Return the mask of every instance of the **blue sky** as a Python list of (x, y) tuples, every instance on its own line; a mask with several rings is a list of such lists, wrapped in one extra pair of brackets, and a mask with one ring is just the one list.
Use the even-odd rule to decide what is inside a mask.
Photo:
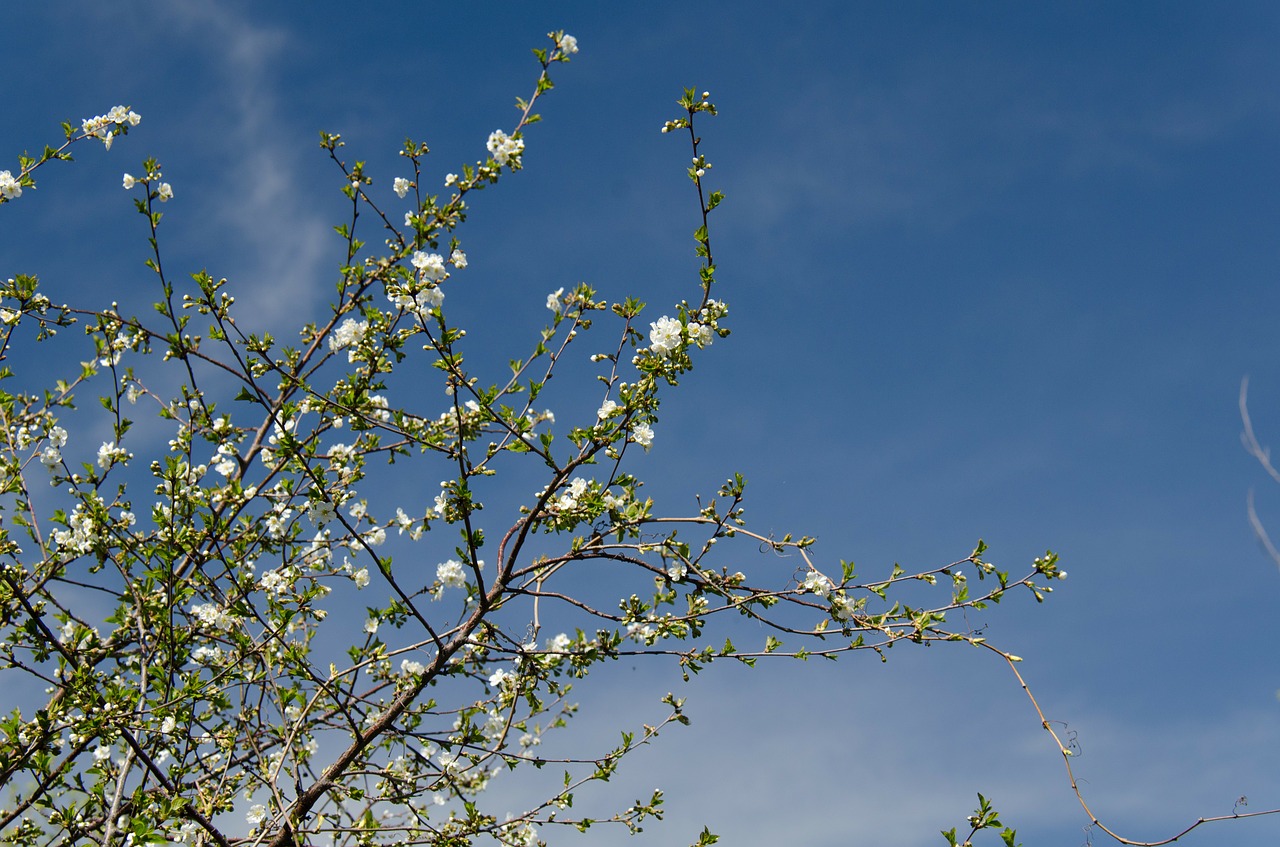
[[(960, 560), (984, 537), (993, 561), (1016, 570), (1052, 547), (1071, 575), (1045, 606), (1010, 601), (989, 617), (989, 636), (1016, 654), (1047, 712), (1079, 733), (1083, 788), (1100, 818), (1135, 839), (1161, 838), (1248, 795), (1250, 810), (1278, 807), (1280, 575), (1250, 535), (1244, 497), (1256, 485), (1261, 515), (1280, 531), (1280, 495), (1240, 448), (1236, 392), (1248, 373), (1259, 436), (1280, 443), (1280, 166), (1280, 8), (1268, 3), (1005, 4), (685, 3), (89, 3), (74, 0), (27, 10), (11, 27), (0, 82), (8, 93), (0, 153), (11, 158), (59, 138), (58, 124), (129, 103), (144, 122), (109, 152), (85, 145), (75, 166), (51, 166), (0, 222), (2, 273), (38, 273), (47, 285), (145, 304), (144, 234), (118, 178), (154, 154), (176, 190), (164, 222), (169, 266), (230, 277), (244, 306), (267, 321), (320, 309), (340, 253), (331, 227), (344, 213), (333, 171), (316, 144), (318, 129), (339, 132), (384, 186), (403, 170), (396, 153), (405, 134), (427, 141), (440, 176), (479, 155), (489, 130), (509, 126), (536, 73), (528, 52), (551, 28), (571, 31), (582, 45), (527, 135), (526, 169), (478, 198), (464, 234), (474, 282), (493, 291), (476, 314), (585, 280), (613, 299), (633, 292), (659, 309), (691, 293), (693, 212), (683, 144), (657, 133), (683, 86), (710, 89), (722, 115), (702, 128), (714, 184), (729, 197), (713, 221), (714, 246), (733, 332), (666, 403), (645, 475), (656, 498), (711, 490), (736, 469), (748, 476), (756, 529), (817, 534), (823, 559), (852, 558), (866, 571)], [(669, 789), (670, 820), (638, 843), (688, 843), (705, 822), (732, 843), (931, 844), (969, 812), (976, 790), (989, 794), (1028, 844), (1083, 844), (1086, 819), (1069, 795), (1056, 754), (1009, 675), (970, 651), (933, 649), (828, 665), (715, 671), (687, 692), (694, 724), (638, 758), (619, 789), (626, 801), (656, 783)], [(612, 740), (618, 716), (652, 721), (669, 676), (657, 667), (626, 668), (582, 692), (584, 733)], [(1274, 844), (1280, 817), (1197, 831), (1186, 844)], [(505, 309), (476, 346), (536, 325)]]

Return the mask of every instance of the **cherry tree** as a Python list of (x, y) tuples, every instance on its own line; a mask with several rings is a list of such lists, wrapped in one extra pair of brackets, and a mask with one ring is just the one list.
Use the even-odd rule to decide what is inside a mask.
[[(632, 297), (609, 302), (588, 285), (557, 281), (509, 309), (538, 310), (544, 326), (511, 350), (509, 369), (483, 372), (468, 362), (467, 328), (453, 319), (449, 303), (469, 295), (451, 282), (468, 268), (464, 225), (472, 196), (518, 173), (538, 100), (552, 90), (551, 71), (579, 51), (574, 37), (557, 31), (536, 54), (539, 76), (514, 125), (490, 133), (483, 157), (442, 175), (429, 168), (425, 143), (405, 141), (401, 174), (375, 174), (347, 158), (340, 135), (321, 133), (350, 217), (336, 228), (345, 246), (325, 319), (263, 332), (237, 311), (234, 284), (207, 272), (175, 275), (164, 261), (162, 213), (181, 208), (181, 195), (151, 158), (121, 178), (141, 217), (156, 294), (153, 315), (124, 315), (115, 304), (55, 302), (32, 275), (15, 275), (0, 289), (0, 377), (45, 380), (39, 390), (0, 390), (3, 427), (0, 544), (0, 674), (45, 696), (13, 708), (0, 723), (0, 834), (19, 845), (184, 843), (214, 845), (545, 843), (561, 830), (611, 825), (637, 831), (664, 812), (661, 790), (622, 808), (593, 809), (589, 784), (610, 779), (628, 755), (686, 717), (682, 698), (668, 693), (650, 725), (624, 729), (617, 746), (574, 757), (559, 743), (577, 712), (572, 693), (596, 668), (625, 656), (672, 662), (687, 680), (712, 662), (756, 663), (870, 652), (883, 659), (896, 643), (961, 642), (1016, 670), (1017, 657), (987, 642), (973, 620), (1012, 591), (1040, 601), (1065, 574), (1049, 551), (1015, 575), (988, 562), (983, 542), (930, 570), (859, 575), (851, 562), (817, 560), (810, 537), (757, 533), (745, 519), (746, 481), (737, 475), (671, 511), (644, 494), (645, 453), (662, 433), (659, 407), (703, 356), (721, 355), (731, 329), (708, 226), (724, 195), (708, 185), (712, 167), (699, 132), (716, 111), (708, 92), (686, 91), (661, 131), (683, 144), (696, 247), (686, 299), (657, 310)], [(117, 145), (142, 119), (126, 106), (63, 128), (65, 141), (0, 173), (0, 201), (12, 215), (42, 166), (69, 158), (73, 144)], [(576, 421), (546, 406), (544, 390), (564, 361), (593, 366), (592, 378), (571, 389), (595, 409)], [(1011, 845), (1016, 837), (982, 795), (973, 817), (942, 835), (954, 846), (989, 828)], [(538, 787), (540, 802), (512, 809), (490, 783), (512, 770)], [(82, 349), (80, 368), (56, 380), (35, 366), (49, 347)], [(522, 498), (507, 481), (533, 473), (542, 483)]]

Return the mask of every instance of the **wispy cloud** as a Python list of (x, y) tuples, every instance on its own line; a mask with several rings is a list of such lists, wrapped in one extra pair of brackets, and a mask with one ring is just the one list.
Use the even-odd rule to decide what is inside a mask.
[[(195, 235), (200, 241), (221, 240), (230, 248), (222, 255), (205, 258), (213, 275), (232, 277), (241, 321), (257, 327), (308, 312), (311, 304), (331, 291), (329, 268), (335, 256), (330, 225), (309, 206), (302, 173), (303, 157), (316, 158), (312, 145), (301, 150), (282, 104), (276, 79), (280, 64), (292, 49), (290, 33), (244, 15), (222, 4), (202, 2), (153, 4), (157, 19), (172, 39), (185, 41), (188, 50), (210, 55), (204, 64), (221, 77), (192, 100), (190, 145), (217, 168), (204, 195), (211, 199), (211, 214)], [(208, 239), (210, 225), (223, 231), (223, 239)]]

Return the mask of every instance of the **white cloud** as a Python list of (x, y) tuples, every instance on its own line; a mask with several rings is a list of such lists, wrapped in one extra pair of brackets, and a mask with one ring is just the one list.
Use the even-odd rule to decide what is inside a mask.
[[(307, 305), (328, 295), (338, 253), (329, 222), (308, 207), (307, 195), (297, 187), (308, 182), (302, 170), (324, 164), (311, 141), (314, 132), (289, 125), (275, 78), (281, 62), (291, 49), (289, 33), (245, 16), (225, 6), (210, 2), (157, 3), (154, 10), (174, 39), (186, 40), (188, 50), (205, 55), (203, 65), (217, 71), (212, 86), (195, 94), (190, 114), (198, 124), (190, 135), (191, 152), (198, 154), (205, 167), (213, 168), (209, 198), (214, 212), (195, 235), (203, 244), (213, 239), (225, 247), (221, 255), (202, 257), (215, 277), (230, 277), (241, 323), (259, 327), (308, 312)], [(223, 231), (210, 238), (209, 223)]]

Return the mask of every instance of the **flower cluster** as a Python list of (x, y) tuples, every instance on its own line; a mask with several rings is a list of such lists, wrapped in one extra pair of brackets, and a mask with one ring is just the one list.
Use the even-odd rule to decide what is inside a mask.
[(682, 339), (683, 327), (678, 319), (667, 316), (663, 316), (650, 324), (650, 348), (655, 354), (668, 355), (680, 346)]
[(728, 333), (719, 329), (719, 320), (728, 314), (728, 306), (722, 302), (711, 299), (685, 323), (676, 318), (665, 316), (650, 324), (650, 351), (657, 355), (669, 356), (681, 348), (686, 342), (694, 344), (701, 349), (710, 346), (717, 334)]
[[(468, 571), (463, 563), (455, 559), (450, 559), (438, 565), (436, 577), (437, 587), (434, 593), (434, 599), (439, 600), (443, 596), (444, 588), (466, 588)], [(481, 570), (484, 568), (484, 560), (477, 560), (476, 567)]]
[(588, 491), (588, 480), (578, 477), (573, 479), (563, 492), (548, 505), (554, 510), (564, 512), (578, 508), (580, 500)]
[[(439, 285), (449, 277), (445, 258), (439, 254), (419, 250), (412, 254), (410, 261), (416, 272), (414, 281), (407, 283), (387, 284), (387, 298), (392, 304), (425, 320), (442, 305), (445, 295)], [(458, 269), (467, 265), (466, 255), (460, 250), (454, 250), (449, 259)]]
[(816, 570), (810, 570), (801, 581), (799, 586), (800, 592), (817, 594), (830, 604), (829, 611), (832, 619), (838, 622), (845, 623), (852, 621), (855, 615), (864, 605), (862, 601), (849, 599), (844, 590), (837, 590), (830, 578)]
[(268, 438), (269, 447), (262, 449), (259, 455), (264, 464), (269, 467), (274, 467), (277, 461), (277, 449), (284, 447), (293, 436), (300, 422), (298, 416), (272, 423), (272, 433)]
[(524, 148), (524, 141), (517, 137), (509, 136), (500, 129), (492, 132), (488, 139), (487, 148), (494, 160), (501, 166), (506, 166), (514, 160), (518, 163), (519, 158)]
[[(55, 425), (49, 429), (47, 437), (47, 445), (39, 452), (39, 459), (42, 464), (51, 471), (58, 467), (62, 461), (61, 449), (65, 446), (68, 440), (68, 433), (63, 427)], [(19, 429), (15, 440), (20, 448), (25, 449), (30, 443), (30, 435), (25, 427)]]
[(239, 616), (231, 613), (226, 609), (214, 603), (203, 603), (194, 605), (190, 609), (191, 615), (194, 619), (204, 626), (223, 631), (230, 630), (240, 625), (242, 620)]
[(578, 512), (586, 507), (585, 499), (590, 495), (599, 494), (600, 504), (607, 510), (620, 509), (627, 501), (625, 495), (620, 496), (594, 482), (581, 477), (574, 477), (563, 489), (560, 494), (547, 501), (547, 508), (552, 514), (561, 515)]
[[(141, 178), (136, 177), (129, 173), (124, 173), (122, 177), (122, 186), (124, 190), (132, 190), (138, 183), (147, 184), (159, 179), (161, 175), (158, 171)], [(161, 202), (166, 202), (174, 197), (172, 186), (166, 182), (159, 182), (156, 188), (155, 197)]]
[(92, 118), (87, 118), (82, 121), (82, 129), (85, 137), (96, 137), (102, 140), (105, 146), (109, 150), (116, 135), (125, 134), (128, 127), (137, 126), (141, 119), (140, 115), (124, 106), (119, 105), (114, 107), (105, 115), (99, 115)]
[[(265, 592), (280, 598), (292, 590), (296, 582), (301, 575), (301, 571), (295, 567), (285, 567), (269, 571), (262, 576), (259, 581), (259, 587)], [(203, 620), (203, 616), (198, 615)]]
[(117, 462), (125, 461), (133, 456), (128, 451), (118, 445), (114, 442), (103, 442), (100, 447), (97, 453), (97, 463), (100, 468), (107, 469)]
[[(331, 351), (336, 352), (344, 348), (353, 347), (359, 344), (369, 330), (369, 321), (358, 321), (353, 318), (348, 318), (341, 323), (328, 338), (328, 344)], [(348, 352), (348, 362), (355, 362), (357, 351), (351, 348)]]
[(225, 478), (229, 478), (235, 474), (238, 468), (238, 457), (235, 447), (226, 443), (218, 445), (217, 451), (210, 461), (213, 469)]
[(89, 503), (79, 503), (66, 520), (67, 528), (54, 530), (51, 537), (61, 553), (69, 555), (83, 555), (92, 551), (99, 538), (101, 528), (98, 517), (105, 505), (100, 496), (93, 495)]
[(438, 254), (415, 251), (411, 259), (411, 263), (423, 280), (432, 283), (437, 283), (444, 280), (448, 275), (445, 265), (445, 258)]

